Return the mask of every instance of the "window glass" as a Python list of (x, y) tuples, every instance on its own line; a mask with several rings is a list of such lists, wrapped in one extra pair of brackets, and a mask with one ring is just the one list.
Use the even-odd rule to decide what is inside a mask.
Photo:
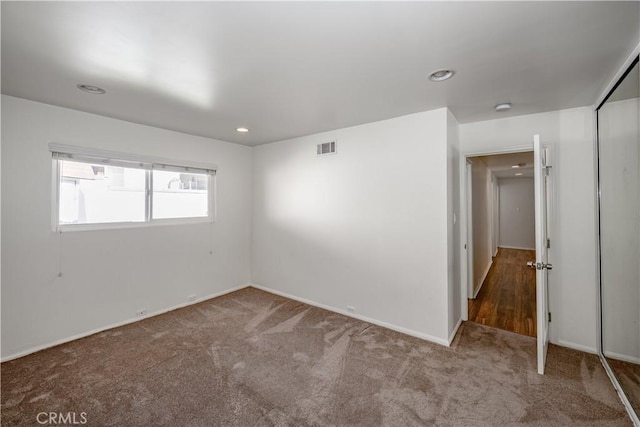
[(59, 224), (89, 224), (123, 222), (145, 222), (146, 184), (145, 170), (60, 160), (59, 205)]
[(98, 228), (109, 228), (109, 224), (136, 223), (166, 223), (165, 220), (172, 219), (178, 222), (187, 222), (213, 220), (213, 196), (215, 169), (189, 167), (145, 160), (143, 155), (138, 161), (135, 157), (124, 154), (122, 158), (113, 158), (75, 152), (52, 151), (54, 166), (58, 178), (54, 185), (54, 200), (58, 204), (53, 210), (55, 227), (59, 230), (65, 228), (72, 229), (78, 224), (77, 230), (97, 228), (79, 226), (96, 224)]
[(180, 218), (195, 217), (204, 217), (208, 216), (208, 188), (209, 176), (205, 174), (200, 174), (153, 170), (153, 204), (152, 215), (154, 219)]

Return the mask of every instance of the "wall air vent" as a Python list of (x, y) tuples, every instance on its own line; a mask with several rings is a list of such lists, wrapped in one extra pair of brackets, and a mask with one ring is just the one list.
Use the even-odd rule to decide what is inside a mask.
[(324, 143), (317, 145), (317, 155), (321, 155), (334, 154), (336, 153), (336, 141), (333, 141)]

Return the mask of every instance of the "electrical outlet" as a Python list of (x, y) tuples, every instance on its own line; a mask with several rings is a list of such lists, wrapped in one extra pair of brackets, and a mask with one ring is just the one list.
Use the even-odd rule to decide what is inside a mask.
[(353, 306), (348, 305), (346, 308), (348, 312), (353, 313), (355, 313), (355, 307)]
[(189, 296), (188, 297), (188, 302), (192, 302), (196, 300), (197, 299), (197, 295), (193, 294)]
[(147, 310), (148, 309), (144, 308), (137, 311), (136, 312), (136, 317), (141, 317), (146, 315), (147, 314)]

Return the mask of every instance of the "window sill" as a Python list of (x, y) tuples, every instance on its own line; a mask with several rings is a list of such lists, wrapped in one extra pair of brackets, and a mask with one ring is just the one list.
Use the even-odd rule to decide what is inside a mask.
[(170, 226), (196, 224), (213, 223), (216, 221), (210, 217), (197, 217), (195, 218), (182, 218), (160, 219), (156, 219), (149, 222), (129, 222), (107, 223), (85, 224), (69, 224), (59, 225), (52, 231), (61, 233), (85, 231), (95, 231), (140, 228), (144, 228), (162, 226)]

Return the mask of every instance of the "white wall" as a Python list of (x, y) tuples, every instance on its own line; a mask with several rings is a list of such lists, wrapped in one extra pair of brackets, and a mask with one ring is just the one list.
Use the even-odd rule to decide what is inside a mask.
[(448, 328), (449, 338), (454, 333), (458, 324), (462, 317), (460, 273), (461, 273), (461, 258), (460, 219), (460, 171), (459, 124), (451, 112), (447, 110), (447, 214), (448, 220), (447, 224), (448, 256), (448, 287), (449, 321)]
[[(201, 296), (220, 292), (249, 281), (261, 285), (340, 310), (354, 305), (356, 314), (444, 343), (460, 317), (455, 308), (456, 289), (456, 234), (452, 213), (457, 213), (455, 175), (456, 125), (446, 108), (267, 145), (253, 149), (33, 102), (2, 96), (2, 265), (2, 358), (132, 318), (136, 310), (144, 307), (153, 312), (183, 303), (190, 294)], [(49, 141), (187, 160), (201, 160), (218, 164), (218, 215), (209, 240), (209, 228), (202, 224), (56, 234), (50, 231), (51, 187)], [(553, 145), (555, 184), (555, 222), (552, 239), (551, 308), (554, 314), (552, 341), (586, 349), (595, 348), (595, 273), (586, 266), (594, 259), (593, 176), (593, 114), (588, 107), (460, 125), (460, 152), (466, 154), (529, 146), (534, 132)], [(338, 139), (338, 155), (316, 157), (315, 144)], [(213, 242), (213, 256), (209, 255), (209, 242)], [(56, 278), (61, 267), (65, 276)]]
[(524, 249), (528, 249), (535, 250), (535, 203), (534, 182), (534, 178), (503, 178), (498, 180), (500, 205), (499, 203), (499, 246), (507, 248)]
[[(447, 139), (448, 109), (441, 109), (260, 146), (254, 149), (254, 195), (252, 281), (259, 285), (344, 312), (348, 305), (356, 307), (354, 313), (439, 342), (447, 342), (449, 329), (448, 302), (449, 269), (456, 261), (448, 256), (449, 214), (456, 207), (448, 204), (455, 195), (453, 188), (447, 188), (448, 173), (452, 170), (447, 159), (455, 159), (455, 138)], [(316, 156), (316, 144), (337, 140), (337, 155)]]
[(472, 158), (472, 197), (473, 269), (474, 276), (473, 283), (473, 291), (470, 297), (475, 297), (485, 278), (492, 263), (492, 240), (491, 229), (493, 220), (491, 214), (491, 205), (492, 201), (491, 192), (491, 174), (484, 161), (480, 158)]
[(601, 259), (603, 339), (603, 350), (605, 355), (624, 360), (640, 363), (640, 269), (638, 265), (640, 258), (640, 194), (639, 99), (635, 98), (627, 100), (607, 103), (599, 111), (600, 153), (599, 159), (601, 194)]
[[(127, 122), (6, 96), (2, 96), (2, 299), (2, 358), (7, 357), (133, 318), (137, 309), (146, 308), (151, 313), (185, 303), (189, 294), (204, 297), (250, 281), (251, 199), (252, 156), (250, 148)], [(47, 149), (50, 142), (177, 159), (210, 162), (218, 165), (217, 186), (217, 223), (95, 231), (82, 231), (57, 234), (51, 231), (51, 155)], [(56, 277), (60, 269), (63, 278)]]
[(593, 155), (594, 128), (593, 109), (589, 107), (582, 107), (537, 114), (465, 124), (460, 125), (460, 136), (461, 152), (465, 154), (476, 154), (532, 147), (532, 136), (539, 132), (543, 143), (551, 143), (554, 180), (553, 198), (554, 222), (551, 232), (551, 262), (554, 267), (549, 276), (550, 307), (554, 318), (550, 326), (551, 340), (556, 343), (592, 351), (596, 349), (596, 303), (595, 240), (595, 213)]

